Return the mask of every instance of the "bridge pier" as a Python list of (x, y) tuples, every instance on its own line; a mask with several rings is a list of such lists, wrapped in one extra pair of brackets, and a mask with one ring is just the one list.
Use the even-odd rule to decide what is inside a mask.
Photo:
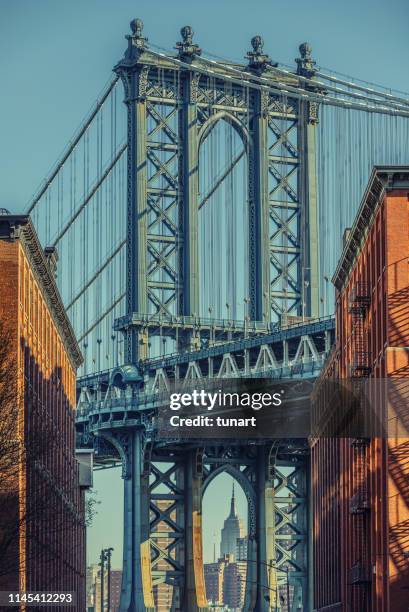
[(123, 572), (120, 605), (120, 612), (154, 612), (154, 604), (152, 588), (149, 516), (149, 475), (144, 473), (143, 466), (143, 431), (139, 429), (133, 429), (126, 433), (122, 433), (111, 438), (111, 442), (118, 448), (123, 462), (124, 498), (124, 532), (123, 555)]
[(205, 587), (203, 560), (202, 533), (202, 477), (200, 468), (201, 456), (201, 451), (187, 451), (186, 456), (184, 474), (185, 481), (184, 485), (185, 505), (184, 503), (185, 553), (185, 585), (182, 610), (193, 612), (204, 612), (208, 610)]
[(257, 510), (256, 519), (256, 540), (258, 544), (256, 560), (257, 568), (257, 596), (254, 612), (267, 612), (279, 610), (280, 604), (276, 579), (275, 558), (275, 517), (273, 501), (273, 483), (269, 468), (269, 457), (265, 446), (258, 447), (256, 469)]

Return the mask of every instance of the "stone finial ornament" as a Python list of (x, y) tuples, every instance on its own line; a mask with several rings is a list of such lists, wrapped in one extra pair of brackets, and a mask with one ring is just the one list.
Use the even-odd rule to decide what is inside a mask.
[(263, 53), (264, 41), (262, 37), (260, 35), (256, 35), (251, 39), (251, 43), (253, 50), (254, 53), (260, 55)]
[(182, 42), (177, 42), (175, 47), (179, 52), (179, 56), (182, 60), (186, 61), (190, 61), (196, 56), (200, 56), (202, 52), (201, 48), (197, 44), (193, 43), (194, 32), (192, 26), (187, 25), (182, 27), (180, 33), (182, 38)]
[(300, 54), (301, 58), (305, 59), (311, 59), (312, 49), (311, 45), (307, 42), (303, 42), (299, 47)]
[(303, 42), (299, 47), (300, 57), (295, 60), (297, 64), (297, 73), (308, 78), (312, 78), (315, 74), (317, 70), (316, 66), (316, 62), (312, 59), (312, 46), (307, 42)]
[(246, 56), (249, 61), (248, 65), (251, 70), (255, 72), (260, 73), (267, 69), (270, 66), (277, 66), (277, 64), (272, 62), (271, 58), (263, 52), (264, 43), (263, 38), (259, 35), (255, 35), (251, 40), (252, 51), (248, 51)]
[(143, 36), (143, 32), (144, 24), (142, 20), (138, 18), (134, 18), (130, 23), (130, 27), (133, 35), (127, 37), (132, 41), (132, 44), (140, 49), (144, 49), (148, 40), (147, 38)]
[(185, 26), (181, 29), (181, 33), (182, 39), (184, 44), (191, 45), (193, 44), (193, 38), (194, 32), (191, 26)]
[(130, 22), (130, 26), (134, 37), (140, 38), (143, 36), (143, 32), (144, 24), (142, 20), (138, 18), (136, 18)]

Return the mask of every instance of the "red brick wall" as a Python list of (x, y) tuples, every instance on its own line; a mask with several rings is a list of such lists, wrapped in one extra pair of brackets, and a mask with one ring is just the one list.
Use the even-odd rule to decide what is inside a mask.
[[(409, 194), (405, 192), (397, 192), (387, 198), (385, 207), (386, 211), (387, 250), (386, 257), (386, 280), (388, 309), (387, 330), (387, 345), (384, 349), (384, 359), (387, 376), (402, 380), (409, 376)], [(388, 472), (387, 486), (388, 508), (387, 526), (388, 530), (388, 548), (390, 595), (390, 610), (406, 612), (409, 607), (409, 558), (404, 555), (409, 552), (409, 436), (405, 438), (396, 436), (388, 439), (387, 463), (385, 467)], [(406, 393), (405, 403), (409, 406), (409, 394)], [(400, 389), (404, 388), (400, 382)], [(391, 422), (391, 432), (393, 427)]]
[[(84, 495), (78, 485), (78, 468), (75, 456), (74, 408), (75, 404), (75, 373), (40, 285), (19, 241), (0, 240), (0, 260), (3, 291), (0, 295), (0, 314), (14, 330), (14, 341), (10, 350), (16, 356), (18, 367), (16, 371), (22, 398), (21, 414), (24, 437), (32, 435), (35, 459), (22, 466), (19, 496), (22, 515), (25, 519), (20, 537), (20, 589), (35, 591), (47, 590), (62, 591), (74, 591), (85, 599), (85, 550)], [(15, 575), (9, 577), (8, 589), (17, 580)], [(82, 605), (75, 608), (82, 612)]]
[[(314, 595), (315, 609), (344, 610), (350, 612), (364, 612), (368, 610), (376, 612), (406, 612), (409, 608), (409, 559), (405, 558), (405, 551), (409, 551), (409, 438), (397, 438), (385, 440), (374, 439), (366, 446), (359, 448), (351, 444), (351, 440), (314, 439), (312, 450), (312, 479), (313, 483), (315, 576)], [(323, 376), (346, 378), (350, 376), (357, 344), (353, 318), (349, 310), (350, 295), (359, 282), (368, 286), (370, 305), (362, 321), (362, 335), (373, 377), (406, 377), (409, 373), (408, 349), (409, 345), (409, 229), (408, 193), (396, 191), (388, 194), (380, 206), (354, 264), (349, 279), (336, 299), (337, 348), (332, 357), (332, 365), (328, 366)], [(364, 465), (366, 495), (370, 505), (369, 510), (357, 514), (351, 512), (350, 502), (357, 490), (357, 465)], [(351, 585), (351, 568), (357, 562), (370, 569), (371, 581), (368, 585)]]

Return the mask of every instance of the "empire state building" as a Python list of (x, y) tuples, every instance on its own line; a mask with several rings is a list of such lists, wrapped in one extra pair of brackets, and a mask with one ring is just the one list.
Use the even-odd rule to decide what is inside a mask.
[(237, 513), (234, 486), (234, 482), (233, 484), (230, 513), (224, 522), (224, 526), (221, 531), (221, 538), (220, 555), (222, 558), (226, 555), (230, 555), (230, 560), (232, 561), (236, 558), (237, 544), (237, 540), (243, 537), (244, 533), (244, 530), (242, 522)]

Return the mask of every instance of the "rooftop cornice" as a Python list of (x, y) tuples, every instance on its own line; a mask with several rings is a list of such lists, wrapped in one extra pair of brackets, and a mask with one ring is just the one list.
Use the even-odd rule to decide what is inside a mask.
[(83, 362), (83, 358), (71, 324), (66, 313), (56, 282), (49, 264), (40, 243), (36, 232), (29, 216), (25, 215), (0, 215), (0, 222), (1, 228), (0, 237), (12, 240), (20, 240), (38, 283), (43, 293), (57, 328), (65, 344), (72, 365), (76, 370)]
[(385, 194), (398, 190), (405, 189), (409, 189), (409, 166), (374, 166), (357, 214), (340, 258), (335, 272), (332, 278), (332, 282), (339, 291), (343, 289), (349, 277), (355, 262), (362, 248), (366, 236), (373, 223), (376, 213), (384, 198)]

